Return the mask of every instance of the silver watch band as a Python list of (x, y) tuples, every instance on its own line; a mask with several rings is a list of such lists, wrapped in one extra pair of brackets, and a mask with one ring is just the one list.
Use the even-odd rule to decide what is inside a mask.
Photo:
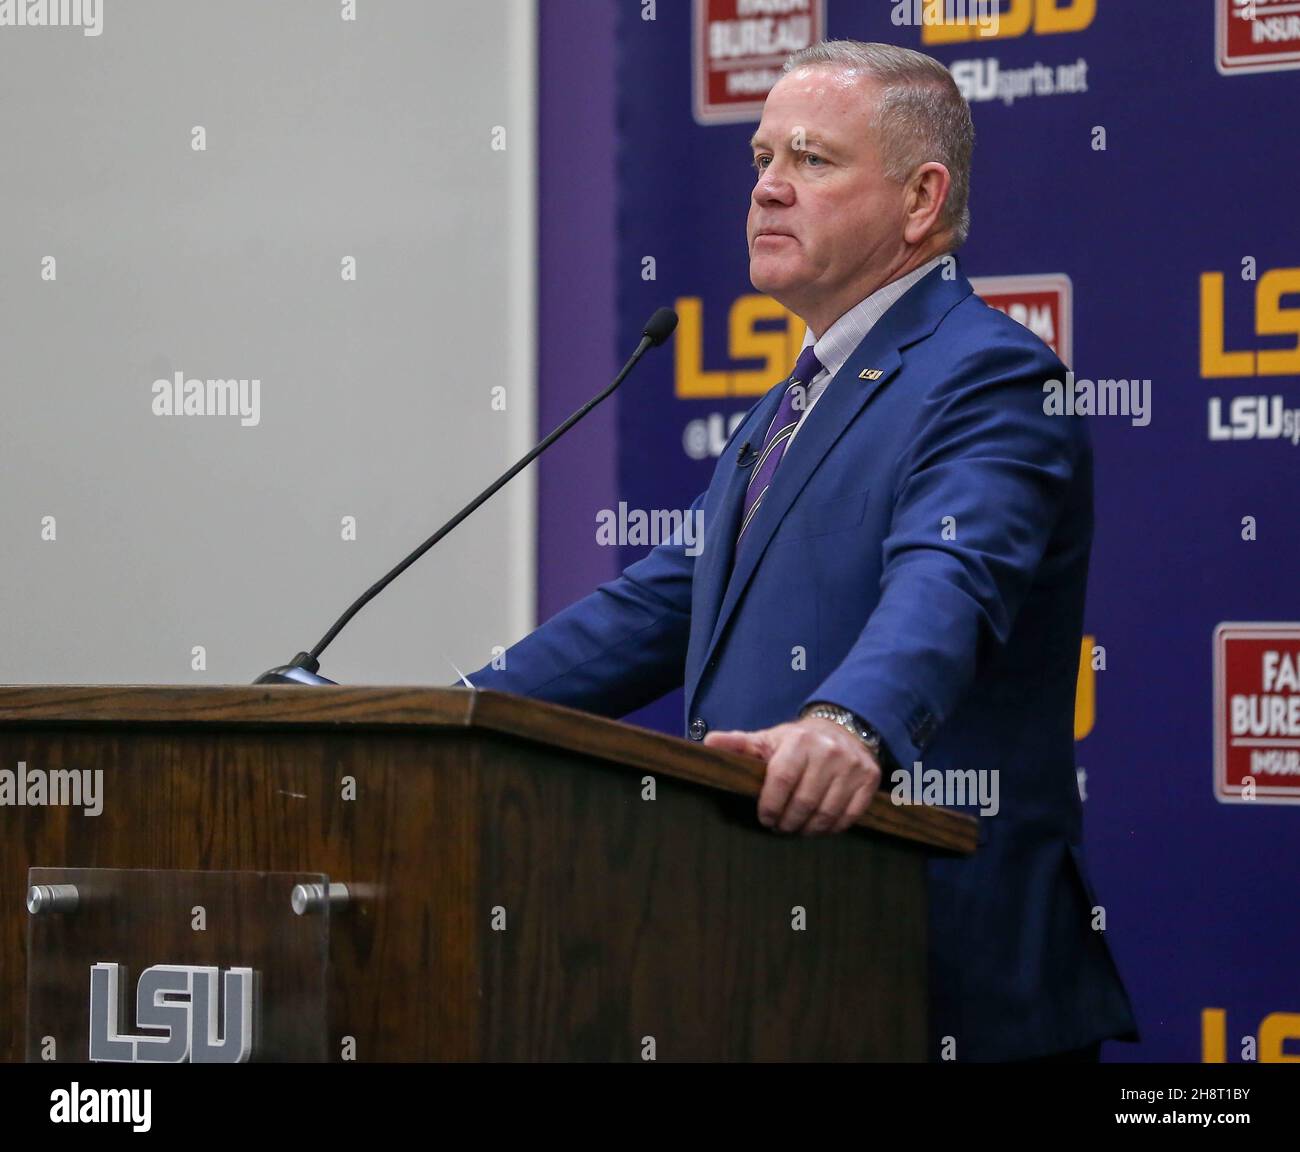
[(838, 706), (826, 703), (814, 703), (805, 708), (800, 717), (816, 717), (830, 720), (846, 728), (863, 741), (878, 760), (880, 758), (882, 741), (880, 736), (872, 726), (864, 722), (853, 712)]

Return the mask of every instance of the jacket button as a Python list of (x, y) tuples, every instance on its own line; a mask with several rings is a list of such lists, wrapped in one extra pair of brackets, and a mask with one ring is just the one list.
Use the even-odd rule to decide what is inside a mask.
[(693, 740), (702, 741), (708, 730), (708, 726), (702, 718), (696, 717), (691, 722), (688, 729), (689, 737)]

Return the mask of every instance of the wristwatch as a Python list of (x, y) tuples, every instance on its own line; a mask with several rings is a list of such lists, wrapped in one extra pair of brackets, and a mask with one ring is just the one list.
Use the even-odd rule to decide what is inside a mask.
[(830, 703), (816, 702), (801, 710), (801, 718), (816, 717), (830, 720), (846, 728), (864, 742), (878, 761), (882, 758), (882, 739), (877, 731), (851, 711)]

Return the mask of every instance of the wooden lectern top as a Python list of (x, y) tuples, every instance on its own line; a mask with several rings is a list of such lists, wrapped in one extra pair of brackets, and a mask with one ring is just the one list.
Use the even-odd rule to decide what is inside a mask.
[[(486, 731), (593, 757), (640, 771), (651, 771), (731, 793), (758, 797), (764, 778), (763, 766), (753, 758), (706, 748), (695, 743), (573, 709), (500, 692), (405, 686), (164, 686), (104, 685), (96, 686), (0, 686), (0, 725), (100, 724), (161, 725), (170, 727), (449, 728)], [(860, 827), (943, 851), (969, 855), (978, 845), (978, 823), (972, 816), (934, 806), (899, 806), (877, 798), (859, 821)]]

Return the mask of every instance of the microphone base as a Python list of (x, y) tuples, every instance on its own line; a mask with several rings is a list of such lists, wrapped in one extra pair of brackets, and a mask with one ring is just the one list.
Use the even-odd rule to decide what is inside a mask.
[(320, 686), (335, 685), (338, 683), (317, 674), (319, 663), (307, 653), (299, 653), (290, 664), (274, 668), (264, 673), (253, 682), (255, 685), (272, 684), (307, 686)]

